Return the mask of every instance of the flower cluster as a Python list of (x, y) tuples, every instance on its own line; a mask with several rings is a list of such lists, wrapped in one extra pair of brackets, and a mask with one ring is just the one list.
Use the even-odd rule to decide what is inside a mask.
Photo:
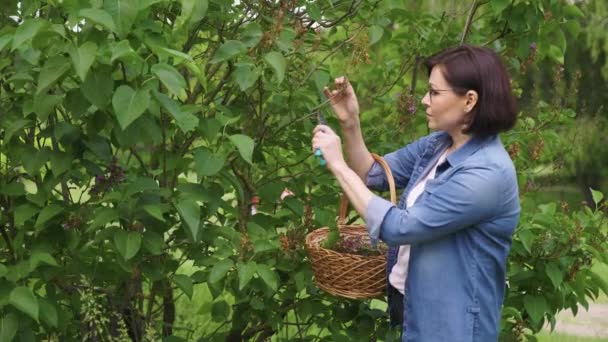
[(362, 255), (366, 256), (379, 255), (383, 255), (387, 250), (385, 245), (379, 244), (374, 248), (365, 237), (359, 236), (342, 236), (333, 249), (338, 252), (343, 253)]
[(397, 95), (397, 108), (400, 113), (415, 115), (417, 108), (416, 99), (414, 95), (410, 92), (402, 92)]
[(122, 183), (125, 179), (125, 173), (123, 169), (118, 165), (117, 158), (113, 157), (110, 164), (108, 165), (106, 173), (95, 176), (95, 183), (90, 191), (91, 195), (96, 196), (112, 188), (114, 185)]
[(526, 60), (521, 63), (520, 66), (520, 72), (524, 73), (529, 66), (535, 61), (537, 54), (537, 44), (533, 41), (529, 46), (529, 54)]

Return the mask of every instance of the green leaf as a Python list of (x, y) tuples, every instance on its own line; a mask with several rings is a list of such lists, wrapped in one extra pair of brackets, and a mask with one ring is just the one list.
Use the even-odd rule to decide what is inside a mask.
[(578, 21), (574, 20), (569, 20), (564, 24), (566, 28), (570, 33), (573, 37), (573, 38), (577, 38), (582, 29), (581, 26), (581, 25)]
[(34, 205), (27, 203), (26, 203), (15, 208), (14, 217), (16, 226), (20, 226), (24, 224), (27, 220), (32, 219), (40, 210), (39, 208), (34, 206)]
[(490, 5), (495, 15), (500, 15), (503, 11), (503, 10), (509, 6), (510, 1), (508, 0), (494, 0), (490, 2)]
[[(21, 157), (21, 161), (26, 172), (31, 175), (36, 175), (40, 173), (42, 167), (48, 160), (50, 150), (48, 148), (44, 147), (39, 150), (35, 149), (32, 145), (25, 148), (25, 152)], [(44, 204), (38, 204), (42, 206)]]
[(147, 90), (142, 89), (137, 91), (133, 90), (129, 85), (121, 85), (116, 91), (112, 99), (112, 104), (117, 118), (120, 125), (123, 130), (127, 128), (130, 124), (143, 114), (149, 105), (150, 100), (150, 96)]
[(548, 55), (552, 60), (561, 64), (564, 64), (564, 53), (558, 46), (554, 45), (550, 45), (548, 52)]
[(3, 140), (6, 144), (10, 141), (14, 134), (20, 131), (31, 123), (30, 120), (22, 119), (18, 119), (7, 124), (8, 127), (5, 130), (5, 135)]
[(236, 134), (229, 137), (230, 141), (236, 146), (242, 158), (250, 164), (252, 164), (252, 156), (254, 148), (254, 141), (248, 136), (240, 134)]
[(150, 205), (144, 205), (143, 208), (145, 211), (153, 217), (160, 221), (165, 222), (165, 218), (163, 217), (163, 213), (161, 208), (160, 205), (156, 204), (152, 204)]
[(200, 208), (198, 204), (194, 201), (190, 200), (183, 200), (178, 202), (175, 206), (190, 232), (194, 241), (197, 241), (200, 223)]
[(277, 78), (278, 85), (283, 81), (286, 67), (286, 61), (283, 55), (279, 52), (268, 52), (264, 57), (264, 61), (268, 63), (273, 69)]
[(153, 95), (158, 102), (172, 115), (175, 120), (177, 124), (184, 133), (194, 130), (198, 125), (198, 118), (192, 114), (187, 112), (183, 112), (175, 101), (166, 95), (158, 92), (154, 90)]
[(222, 322), (226, 321), (229, 317), (230, 313), (230, 307), (226, 301), (224, 300), (219, 300), (221, 301), (214, 302), (211, 309), (211, 313), (213, 321), (218, 322)]
[(254, 274), (255, 274), (257, 268), (255, 262), (249, 262), (247, 263), (241, 263), (237, 264), (237, 268), (239, 280), (239, 290), (243, 290), (249, 283), (252, 279)]
[(91, 8), (89, 9), (84, 9), (80, 10), (79, 15), (82, 17), (102, 26), (103, 26), (113, 32), (116, 32), (116, 27), (112, 18), (110, 14), (104, 10), (100, 9), (95, 9)]
[(111, 222), (115, 222), (119, 219), (117, 209), (108, 207), (97, 207), (95, 211), (93, 222), (91, 224), (90, 228), (92, 229), (102, 227)]
[(544, 214), (551, 216), (552, 216), (555, 214), (556, 210), (557, 207), (555, 202), (551, 202), (551, 203), (542, 204), (538, 205), (538, 207), (541, 213)]
[(111, 16), (116, 24), (116, 30), (119, 36), (122, 37), (126, 36), (129, 32), (133, 24), (138, 13), (138, 1), (128, 0), (104, 0), (104, 5), (108, 12)]
[(64, 97), (57, 95), (40, 94), (35, 96), (34, 97), (34, 111), (39, 119), (42, 121), (46, 121), (50, 113), (52, 113), (55, 109), (55, 107), (63, 101)]
[(0, 264), (0, 278), (4, 277), (8, 272), (8, 271), (7, 267), (2, 264)]
[(48, 222), (49, 220), (58, 215), (63, 211), (63, 207), (56, 204), (51, 204), (44, 208), (40, 213), (35, 224), (35, 228), (38, 230), (42, 228), (44, 224)]
[(152, 66), (151, 70), (168, 90), (175, 95), (179, 97), (183, 90), (186, 86), (186, 82), (180, 73), (176, 69), (169, 65), (164, 63), (162, 64), (156, 64)]
[(118, 251), (125, 260), (128, 260), (132, 258), (137, 254), (141, 247), (141, 242), (142, 238), (141, 233), (133, 231), (129, 232), (122, 230), (117, 230), (114, 235), (114, 239), (115, 245)]
[(58, 327), (58, 314), (55, 305), (52, 304), (47, 300), (43, 298), (39, 298), (40, 312), (40, 317), (42, 321), (51, 327)]
[(275, 271), (272, 270), (268, 265), (262, 264), (258, 264), (256, 268), (257, 268), (257, 273), (262, 279), (266, 285), (270, 287), (273, 291), (277, 291), (279, 282), (278, 276)]
[(162, 254), (162, 250), (165, 244), (164, 240), (162, 236), (154, 232), (150, 231), (143, 232), (143, 243), (145, 248), (153, 255), (158, 255)]
[(189, 27), (192, 25), (197, 23), (205, 17), (208, 7), (208, 0), (181, 0), (182, 7), (180, 15), (177, 20), (176, 27), (181, 27), (185, 25)]
[(39, 306), (38, 301), (36, 297), (30, 288), (21, 286), (13, 289), (9, 297), (9, 303), (22, 312), (26, 314), (32, 318), (37, 322), (39, 321)]
[(153, 178), (149, 177), (145, 177), (141, 176), (143, 177), (138, 177), (128, 185), (124, 195), (131, 196), (138, 193), (149, 191), (153, 192), (159, 190), (159, 186), (157, 182)]
[(281, 32), (278, 39), (275, 42), (276, 46), (282, 51), (289, 53), (293, 51), (295, 47), (294, 48), (294, 43), (296, 36), (296, 34), (294, 30), (290, 28), (284, 28)]
[(139, 59), (139, 57), (133, 49), (130, 44), (129, 40), (123, 40), (113, 46), (112, 51), (111, 63), (118, 59), (123, 60), (123, 59), (128, 60)]
[(188, 297), (188, 298), (192, 299), (193, 291), (193, 283), (192, 278), (188, 276), (183, 274), (178, 274), (174, 275), (173, 280), (176, 284)]
[(60, 79), (70, 68), (70, 63), (67, 59), (60, 55), (56, 55), (58, 56), (50, 57), (44, 65), (39, 75), (38, 84), (36, 94), (40, 94), (44, 92)]
[(256, 240), (253, 244), (254, 249), (254, 253), (259, 253), (271, 250), (275, 250), (278, 249), (278, 245), (272, 243), (271, 241), (267, 240)]
[(593, 201), (597, 207), (604, 197), (603, 193), (600, 192), (591, 188), (589, 188), (590, 191), (592, 195)]
[(236, 83), (238, 84), (241, 91), (245, 91), (255, 84), (259, 77), (257, 70), (250, 65), (241, 65), (236, 68), (233, 74), (233, 77)]
[(0, 51), (2, 51), (11, 41), (13, 37), (13, 36), (9, 34), (4, 34), (6, 35), (0, 36)]
[(111, 101), (114, 90), (114, 82), (111, 76), (111, 73), (103, 70), (94, 70), (89, 72), (87, 78), (80, 88), (81, 91), (85, 98), (99, 109), (104, 109)]
[(50, 155), (50, 159), (52, 170), (54, 176), (59, 176), (70, 169), (72, 165), (72, 156), (66, 152), (60, 151), (53, 151)]
[(260, 41), (263, 35), (262, 28), (258, 23), (253, 22), (248, 24), (242, 34), (241, 40), (246, 47), (249, 48), (255, 47)]
[(157, 3), (161, 3), (169, 1), (167, 0), (139, 0), (139, 9), (140, 11), (145, 9)]
[(185, 61), (194, 62), (193, 58), (191, 56), (180, 51), (168, 48), (162, 48), (159, 50), (174, 58), (174, 65), (180, 64), (181, 62), (185, 60)]
[(544, 315), (544, 313), (548, 310), (548, 306), (545, 298), (541, 296), (526, 295), (524, 298), (524, 306), (526, 310), (529, 314), (532, 319), (534, 323), (539, 323)]
[(11, 183), (4, 185), (0, 186), (0, 193), (5, 195), (12, 196), (21, 196), (26, 194), (25, 188), (23, 183), (19, 182), (11, 182)]
[(234, 57), (239, 54), (243, 53), (247, 48), (242, 42), (234, 40), (228, 40), (218, 48), (213, 57), (210, 61), (210, 63), (216, 63), (225, 61)]
[(18, 323), (18, 319), (16, 315), (12, 313), (9, 313), (2, 318), (0, 322), (0, 342), (11, 342), (15, 336), (18, 329), (19, 324)]
[(213, 154), (205, 148), (198, 148), (194, 156), (195, 163), (197, 175), (200, 177), (205, 176), (211, 176), (217, 174), (223, 167), (226, 159), (222, 156)]
[(322, 18), (321, 11), (317, 5), (316, 3), (308, 3), (306, 6), (306, 11), (309, 15), (312, 20), (319, 22)]
[(578, 6), (574, 5), (565, 5), (563, 9), (566, 16), (578, 19), (586, 17), (585, 16), (585, 14), (580, 10)]
[(48, 23), (46, 21), (39, 19), (26, 19), (22, 24), (18, 26), (12, 39), (12, 45), (11, 50), (13, 51), (20, 47), (24, 43), (29, 40), (33, 39), (42, 29), (46, 27)]
[(194, 6), (193, 6), (191, 11), (191, 15), (189, 19), (189, 24), (193, 24), (197, 23), (203, 19), (206, 15), (208, 8), (208, 0), (185, 0), (186, 2), (188, 1), (192, 1), (194, 2)]
[(59, 265), (55, 259), (50, 253), (43, 251), (36, 250), (32, 252), (32, 255), (29, 260), (30, 266), (30, 271), (34, 270), (42, 263), (52, 266), (58, 267)]
[(563, 279), (563, 273), (556, 264), (552, 263), (550, 263), (545, 266), (545, 272), (550, 279), (555, 289), (558, 289), (559, 285), (562, 283)]
[(218, 262), (212, 267), (208, 278), (208, 282), (213, 283), (215, 283), (221, 280), (226, 274), (234, 265), (233, 261), (230, 259), (225, 259)]
[(597, 274), (595, 271), (590, 271), (590, 276), (592, 280), (599, 288), (599, 289), (603, 291), (605, 295), (608, 295), (608, 284), (604, 279), (604, 275)]
[(69, 52), (75, 69), (77, 74), (83, 82), (85, 81), (91, 66), (95, 60), (97, 51), (97, 45), (93, 42), (89, 42), (84, 43), (81, 47), (72, 47)]
[(381, 39), (383, 35), (384, 31), (383, 27), (382, 27), (378, 25), (374, 25), (369, 28), (369, 46), (371, 46), (378, 42)]

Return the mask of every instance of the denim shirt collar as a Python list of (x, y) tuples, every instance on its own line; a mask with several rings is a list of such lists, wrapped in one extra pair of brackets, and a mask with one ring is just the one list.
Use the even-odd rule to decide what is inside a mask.
[[(448, 155), (446, 159), (452, 167), (457, 165), (464, 161), (468, 157), (474, 153), (478, 150), (487, 142), (496, 138), (496, 136), (473, 136), (462, 146), (452, 153)], [(452, 141), (450, 135), (446, 132), (440, 132), (436, 137), (435, 145), (437, 149), (444, 149), (451, 145)]]

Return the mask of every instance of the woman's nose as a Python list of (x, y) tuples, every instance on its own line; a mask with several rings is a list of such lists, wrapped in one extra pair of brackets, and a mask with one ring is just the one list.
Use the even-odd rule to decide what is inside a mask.
[(428, 92), (427, 91), (421, 101), (422, 104), (428, 107), (429, 106), (431, 105), (430, 100), (430, 96)]

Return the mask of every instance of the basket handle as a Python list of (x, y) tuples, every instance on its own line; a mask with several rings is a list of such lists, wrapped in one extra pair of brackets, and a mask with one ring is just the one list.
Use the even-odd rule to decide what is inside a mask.
[[(391, 169), (383, 158), (375, 153), (371, 153), (371, 155), (376, 162), (378, 162), (383, 169), (387, 177), (388, 183), (389, 183), (390, 199), (393, 204), (396, 204), (397, 202), (396, 188), (393, 175)], [(341, 225), (345, 224), (348, 210), (348, 206), (349, 202), (347, 195), (343, 192), (339, 211), (338, 224)]]

